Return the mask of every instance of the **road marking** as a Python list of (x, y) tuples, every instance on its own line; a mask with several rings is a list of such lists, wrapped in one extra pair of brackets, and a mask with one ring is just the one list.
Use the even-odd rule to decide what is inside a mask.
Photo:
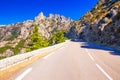
[(19, 76), (14, 80), (21, 80), (33, 69), (31, 68), (30, 68), (25, 71)]
[(89, 56), (94, 62), (95, 60), (94, 59), (87, 49), (85, 49)]
[(96, 63), (97, 68), (110, 80), (114, 80), (101, 68), (98, 64), (97, 65)]
[(56, 52), (53, 52), (43, 58), (44, 59), (46, 59), (50, 56), (54, 54)]

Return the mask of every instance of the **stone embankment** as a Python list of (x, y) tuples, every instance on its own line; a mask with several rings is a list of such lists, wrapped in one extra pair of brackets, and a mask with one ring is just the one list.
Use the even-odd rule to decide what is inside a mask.
[(2, 60), (0, 60), (0, 71), (4, 70), (16, 64), (18, 64), (28, 59), (32, 59), (31, 58), (40, 54), (42, 54), (48, 52), (53, 51), (61, 47), (67, 42), (69, 41), (66, 41), (66, 42), (58, 44), (44, 48), (32, 51), (32, 52), (25, 53), (14, 56), (6, 58)]

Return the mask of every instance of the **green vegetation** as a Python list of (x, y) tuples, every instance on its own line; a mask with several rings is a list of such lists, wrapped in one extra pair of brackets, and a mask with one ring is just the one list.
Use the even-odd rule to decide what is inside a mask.
[[(1, 47), (0, 50), (0, 54), (2, 54), (7, 50), (9, 49), (14, 52), (14, 55), (16, 55), (20, 53), (20, 51), (24, 46), (25, 40), (21, 40), (15, 47), (16, 48), (14, 48), (10, 46)], [(0, 56), (0, 60), (6, 58), (6, 56)], [(13, 56), (12, 54), (11, 56)]]
[(41, 35), (38, 30), (39, 30), (38, 27), (38, 25), (34, 25), (34, 27), (33, 31), (30, 36), (29, 41), (29, 43), (26, 49), (26, 52), (31, 52), (29, 51), (35, 50), (41, 48), (46, 47), (50, 45), (57, 44), (63, 42), (67, 39), (64, 35), (65, 32), (64, 31), (60, 31), (53, 35), (51, 39), (49, 41), (47, 40), (42, 36)]
[(0, 50), (0, 54), (4, 53), (5, 51), (9, 49), (13, 50), (13, 51), (15, 55), (19, 53), (22, 47), (23, 49), (25, 41), (26, 40), (22, 40), (14, 47), (16, 48), (13, 48), (10, 46), (1, 47)]
[(5, 47), (1, 47), (0, 50), (0, 54), (4, 53), (7, 49), (11, 49), (13, 47), (7, 46), (3, 46)]
[(22, 47), (23, 49), (25, 41), (26, 40), (21, 40), (15, 47), (13, 50), (14, 54), (15, 55), (19, 53)]
[[(65, 33), (65, 31), (57, 31), (59, 32), (55, 31), (53, 31), (55, 32), (51, 34), (55, 34), (51, 37), (52, 38), (48, 40), (44, 37), (40, 35), (42, 34), (39, 33), (38, 25), (34, 25), (33, 31), (31, 33), (28, 39), (27, 38), (28, 44), (26, 43), (25, 45), (26, 40), (23, 40), (19, 41), (19, 43), (14, 47), (7, 46), (3, 47), (0, 48), (0, 54), (3, 54), (6, 50), (10, 49), (13, 53), (14, 51), (14, 55), (15, 55), (19, 54), (22, 48), (26, 48), (26, 52), (32, 51), (40, 48), (46, 47), (50, 45), (57, 44), (63, 42), (67, 39), (64, 35)], [(18, 37), (17, 36), (18, 33), (15, 31), (13, 31), (12, 34), (14, 37)], [(0, 59), (6, 58), (6, 56), (0, 56)], [(11, 56), (13, 56), (12, 54)]]
[(30, 36), (29, 42), (28, 46), (26, 50), (27, 52), (41, 48), (49, 46), (49, 42), (46, 40), (45, 39), (43, 36), (41, 36), (38, 30), (38, 25), (34, 25), (34, 28), (32, 34)]
[(60, 31), (58, 32), (52, 36), (51, 40), (50, 38), (50, 43), (53, 44), (57, 44), (63, 42), (67, 39), (64, 35), (66, 33), (64, 31)]
[(58, 31), (57, 28), (55, 28), (50, 32), (53, 34), (57, 32)]
[(5, 58), (7, 57), (0, 56), (0, 60)]

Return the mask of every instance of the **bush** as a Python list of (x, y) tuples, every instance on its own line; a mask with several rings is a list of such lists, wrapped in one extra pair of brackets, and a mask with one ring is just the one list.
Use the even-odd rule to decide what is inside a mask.
[(52, 36), (51, 40), (50, 38), (50, 43), (53, 44), (57, 44), (63, 42), (67, 39), (64, 35), (66, 33), (64, 31), (60, 31), (58, 32)]
[(7, 57), (0, 56), (0, 60), (5, 58)]
[(25, 47), (24, 46), (25, 40), (21, 40), (18, 44), (19, 45), (16, 45), (14, 49), (13, 50), (13, 51), (15, 55), (19, 53), (20, 53), (21, 48)]
[(3, 47), (1, 47), (0, 50), (0, 54), (4, 53), (7, 49), (11, 49), (13, 47), (7, 46)]
[(26, 48), (26, 52), (30, 52), (32, 50), (30, 48)]
[(27, 52), (41, 48), (49, 46), (49, 42), (42, 36), (41, 35), (38, 30), (38, 25), (34, 25), (34, 27), (33, 31), (30, 36), (29, 43), (27, 48), (26, 51)]

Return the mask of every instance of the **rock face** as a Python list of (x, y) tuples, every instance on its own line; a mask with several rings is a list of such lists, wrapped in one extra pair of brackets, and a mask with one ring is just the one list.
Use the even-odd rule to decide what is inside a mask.
[(114, 2), (119, 0), (98, 0), (99, 4), (104, 3), (108, 3), (106, 2), (110, 3), (108, 2)]
[(29, 35), (35, 23), (36, 24), (37, 24), (39, 28), (39, 32), (43, 35), (41, 36), (45, 36), (47, 38), (51, 37), (49, 36), (53, 34), (51, 33), (54, 32), (58, 30), (69, 30), (70, 27), (69, 26), (71, 22), (71, 19), (67, 18), (66, 18), (63, 16), (61, 16), (57, 14), (56, 15), (50, 14), (48, 18), (46, 18), (42, 12), (41, 12), (37, 17), (36, 16), (34, 21), (30, 20), (23, 22), (19, 22), (15, 24), (12, 24), (5, 26), (0, 27), (0, 42), (5, 41), (13, 41), (17, 39), (26, 39)]
[[(52, 35), (58, 31), (62, 30), (69, 31), (70, 27), (71, 20), (70, 18), (66, 18), (63, 16), (61, 16), (57, 14), (53, 15), (54, 14), (50, 14), (49, 17), (43, 16), (45, 15), (41, 12), (38, 16), (36, 16), (34, 20), (30, 20), (22, 22), (19, 22), (15, 24), (6, 25), (2, 25), (0, 28), (0, 47), (3, 47), (7, 45), (8, 46), (14, 47), (22, 40), (26, 40), (25, 44), (26, 42), (27, 44), (27, 38), (29, 38), (30, 34), (34, 27), (34, 25), (38, 25), (39, 31), (39, 33), (47, 39), (51, 38)], [(5, 54), (9, 52), (9, 54), (10, 52), (9, 57), (10, 55), (11, 54), (12, 56), (12, 52), (8, 49), (5, 53), (2, 54), (6, 55), (8, 54)], [(21, 51), (23, 54), (25, 50), (21, 50)]]
[(35, 25), (36, 23), (39, 27), (39, 30), (41, 34), (47, 38), (51, 37), (52, 34), (57, 31), (61, 30), (65, 30), (65, 31), (69, 30), (69, 26), (71, 22), (71, 19), (67, 18), (66, 18), (63, 16), (61, 16), (57, 14), (56, 15), (50, 14), (48, 18), (45, 17), (43, 13), (40, 13), (39, 16), (36, 17), (34, 23)]
[(8, 41), (13, 40), (17, 38), (23, 38), (23, 39), (27, 38), (28, 35), (30, 31), (33, 24), (33, 21), (26, 21), (22, 23), (18, 23), (9, 25), (2, 27), (0, 27), (0, 39), (1, 43), (3, 41)]
[(120, 49), (120, 1), (118, 0), (109, 0), (109, 1), (102, 4), (100, 3), (95, 6), (91, 11), (87, 12), (87, 14), (86, 14), (79, 20), (74, 22), (74, 24), (75, 28), (73, 29), (72, 30), (77, 33), (72, 35), (74, 36), (77, 36), (77, 38), (81, 38), (86, 41), (90, 41), (98, 43), (104, 45), (110, 46), (117, 49)]

